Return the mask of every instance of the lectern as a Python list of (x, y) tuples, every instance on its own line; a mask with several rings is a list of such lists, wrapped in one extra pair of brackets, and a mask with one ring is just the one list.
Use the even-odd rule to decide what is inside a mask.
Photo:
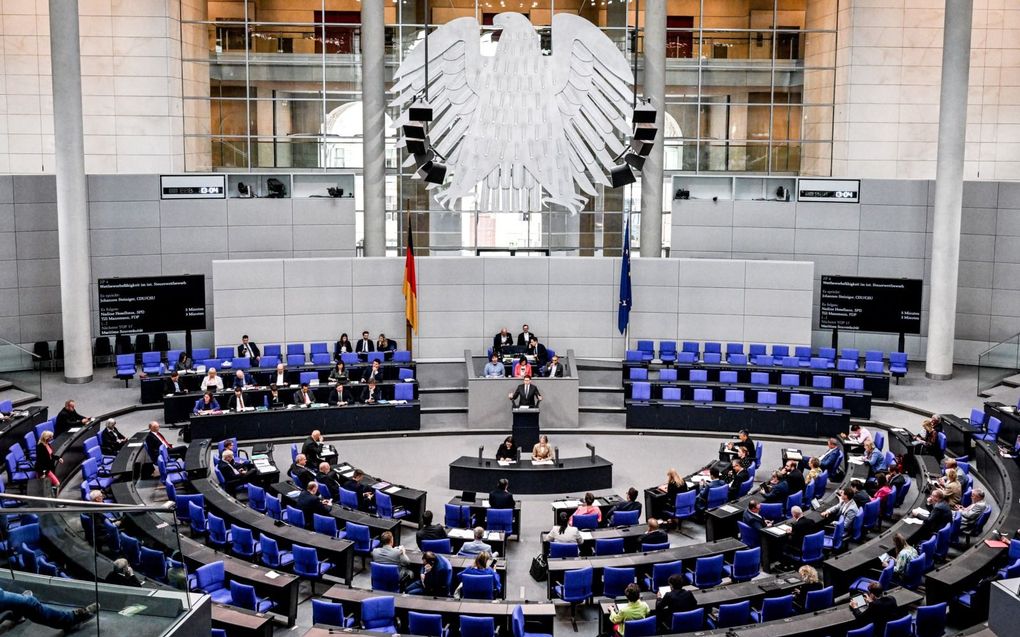
[(512, 421), (512, 433), (515, 445), (521, 448), (524, 453), (529, 453), (538, 442), (539, 436), (539, 409), (536, 407), (516, 407), (512, 409), (513, 418)]

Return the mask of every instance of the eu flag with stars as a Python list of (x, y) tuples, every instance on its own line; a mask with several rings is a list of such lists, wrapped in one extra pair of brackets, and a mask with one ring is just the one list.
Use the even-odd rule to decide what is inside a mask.
[(630, 236), (630, 219), (628, 218), (623, 247), (623, 254), (619, 292), (618, 327), (621, 334), (625, 332), (629, 323), (629, 316), (632, 305), (632, 295), (630, 274), (631, 270), (630, 255), (631, 257)]

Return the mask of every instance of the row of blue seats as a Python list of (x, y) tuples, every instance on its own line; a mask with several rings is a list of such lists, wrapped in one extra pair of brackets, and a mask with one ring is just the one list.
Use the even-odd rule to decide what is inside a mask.
[[(830, 389), (833, 387), (832, 376), (826, 375), (812, 375), (812, 381), (810, 387)], [(852, 377), (844, 377), (844, 389), (850, 391), (864, 391), (864, 378)], [(673, 368), (664, 368), (658, 371), (658, 382), (678, 382), (677, 370)], [(702, 369), (692, 369), (689, 373), (689, 383), (708, 383), (708, 370)], [(631, 367), (628, 373), (630, 380), (636, 380), (645, 381), (649, 380), (649, 369), (642, 367)], [(737, 372), (732, 370), (720, 370), (718, 374), (719, 383), (735, 384), (739, 382)], [(780, 385), (790, 387), (802, 387), (799, 374), (789, 374), (783, 373), (780, 379)], [(754, 385), (769, 385), (769, 375), (765, 372), (752, 372), (750, 382)]]
[[(312, 351), (310, 359), (303, 353), (288, 353), (285, 359), (278, 354), (265, 354), (260, 359), (259, 369), (273, 369), (282, 361), (292, 368), (307, 365), (325, 366), (333, 364), (332, 355), (326, 351)], [(209, 349), (196, 349), (192, 355), (195, 364), (211, 368), (251, 369), (251, 362), (249, 358), (232, 356), (231, 348), (217, 348), (216, 356), (212, 356)], [(141, 355), (142, 373), (149, 375), (160, 375), (168, 372), (184, 350), (169, 350), (165, 359), (160, 352), (146, 352)], [(116, 378), (132, 379), (137, 370), (134, 354), (116, 355)], [(411, 353), (406, 350), (393, 351), (392, 361), (411, 363)], [(345, 365), (355, 364), (361, 362), (358, 355), (353, 353), (343, 353), (341, 359)], [(367, 356), (367, 363), (376, 360), (381, 362), (385, 360), (385, 352), (369, 352)], [(326, 346), (326, 343), (314, 343), (313, 348), (317, 345)]]
[[(396, 614), (395, 598), (390, 595), (363, 599), (360, 604), (360, 628), (374, 633), (385, 634), (397, 634), (401, 633), (434, 637), (449, 637), (450, 627), (444, 624), (443, 615), (409, 611), (406, 628), (402, 626)], [(355, 616), (345, 614), (342, 604), (315, 599), (312, 599), (312, 624), (343, 629), (355, 628)], [(489, 616), (459, 615), (459, 637), (498, 637), (498, 630), (493, 617)], [(552, 635), (526, 632), (523, 608), (517, 604), (511, 614), (511, 637), (552, 637)]]
[[(770, 391), (757, 391), (756, 402), (750, 403), (746, 400), (746, 391), (736, 389), (727, 389), (725, 393), (725, 402), (735, 404), (752, 404), (770, 406), (777, 405), (778, 393)], [(647, 382), (635, 381), (632, 386), (632, 401), (651, 401), (651, 384)], [(823, 409), (838, 410), (843, 409), (843, 396), (823, 395)], [(674, 387), (664, 387), (663, 392), (662, 402), (681, 402), (681, 389)], [(701, 388), (695, 388), (693, 400), (697, 402), (709, 403), (713, 401), (713, 393), (711, 389)], [(789, 405), (795, 407), (810, 407), (810, 396), (806, 394), (791, 394)]]

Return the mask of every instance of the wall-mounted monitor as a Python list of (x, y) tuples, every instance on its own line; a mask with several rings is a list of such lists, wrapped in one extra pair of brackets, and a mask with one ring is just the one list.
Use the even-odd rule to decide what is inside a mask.
[(100, 335), (115, 335), (124, 333), (159, 332), (201, 330), (206, 329), (205, 294), (205, 275), (175, 275), (131, 278), (110, 278), (98, 280)]
[(859, 277), (823, 275), (821, 279), (821, 292), (819, 316), (819, 328), (824, 329), (919, 334), (921, 329), (922, 283), (921, 279)]

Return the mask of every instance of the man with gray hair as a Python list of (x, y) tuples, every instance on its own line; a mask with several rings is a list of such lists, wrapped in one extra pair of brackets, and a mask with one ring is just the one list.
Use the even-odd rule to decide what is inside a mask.
[(464, 543), (459, 552), (460, 555), (471, 556), (476, 555), (482, 552), (486, 552), (495, 555), (490, 545), (483, 541), (485, 534), (485, 530), (481, 527), (476, 527), (473, 532), (475, 537), (472, 541)]
[(126, 437), (116, 427), (116, 421), (111, 418), (104, 421), (102, 430), (100, 436), (100, 444), (103, 455), (110, 456), (116, 456), (126, 442)]
[(975, 531), (977, 520), (990, 508), (985, 499), (985, 493), (983, 489), (979, 488), (974, 488), (972, 492), (972, 504), (961, 510), (961, 532), (969, 535)]
[(140, 587), (141, 583), (135, 576), (134, 572), (127, 559), (123, 558), (117, 558), (112, 565), (112, 570), (105, 580), (106, 583), (124, 586), (135, 587)]
[(788, 533), (790, 537), (790, 545), (799, 548), (802, 544), (803, 538), (808, 535), (818, 530), (817, 525), (809, 518), (803, 514), (803, 509), (799, 506), (793, 506), (790, 510), (792, 521), (789, 525)]

